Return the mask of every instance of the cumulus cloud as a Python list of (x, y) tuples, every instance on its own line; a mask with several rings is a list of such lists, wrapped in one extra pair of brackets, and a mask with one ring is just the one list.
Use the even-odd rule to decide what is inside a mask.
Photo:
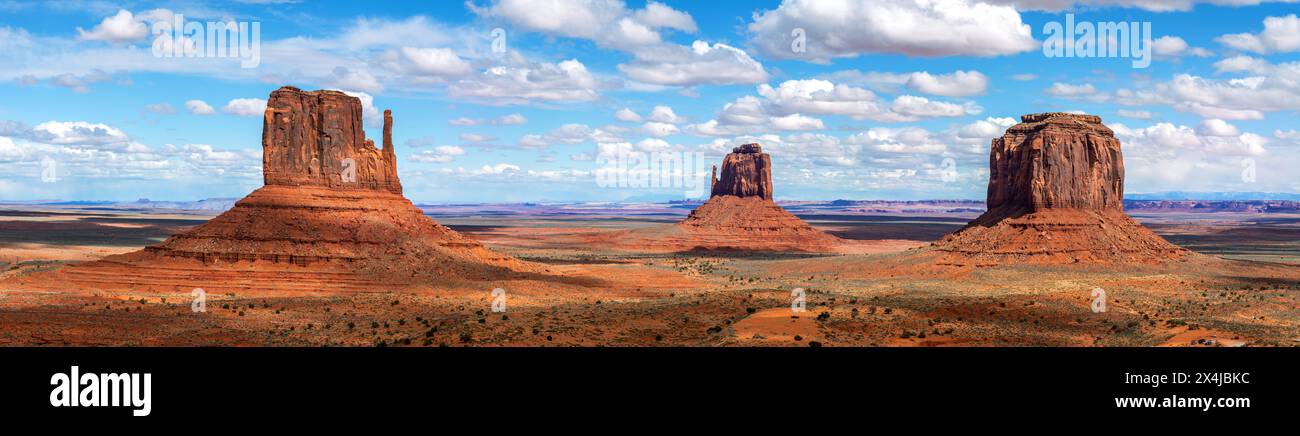
[(1238, 136), (1240, 133), (1236, 126), (1232, 125), (1221, 119), (1206, 119), (1197, 127), (1197, 133), (1204, 136), (1225, 137)]
[(121, 8), (115, 15), (103, 19), (100, 24), (88, 31), (77, 27), (78, 37), (83, 40), (97, 40), (113, 42), (124, 42), (144, 39), (149, 34), (147, 25), (134, 17), (130, 11)]
[(657, 105), (652, 110), (649, 116), (649, 120), (651, 121), (663, 123), (678, 123), (683, 121), (673, 110), (671, 107), (662, 105)]
[(655, 1), (648, 2), (645, 8), (637, 10), (630, 9), (622, 0), (496, 0), (487, 6), (482, 7), (469, 3), (471, 10), (480, 16), (503, 20), (522, 29), (552, 35), (590, 40), (603, 47), (619, 49), (631, 49), (647, 45), (659, 44), (662, 40), (660, 30), (665, 28), (688, 32), (696, 32), (696, 24), (690, 15)]
[(985, 94), (988, 84), (988, 77), (977, 71), (965, 71), (959, 70), (949, 74), (932, 75), (927, 72), (917, 72), (910, 75), (906, 85), (911, 89), (923, 93), (951, 97), (964, 97)]
[(764, 67), (741, 49), (720, 43), (711, 44), (705, 41), (696, 41), (689, 47), (668, 44), (638, 50), (633, 61), (617, 67), (632, 80), (651, 84), (673, 86), (691, 86), (703, 84), (752, 84), (767, 81), (768, 74)]
[[(780, 59), (805, 59), (824, 63), (833, 58), (852, 57), (870, 53), (890, 53), (914, 56), (1001, 56), (1034, 50), (1039, 47), (1033, 38), (1030, 26), (1024, 23), (1015, 8), (970, 0), (848, 0), (829, 3), (815, 0), (789, 0), (781, 3), (776, 9), (759, 12), (747, 28), (752, 43), (763, 54)], [(796, 29), (804, 30), (804, 52), (791, 49), (796, 37), (791, 34)]]
[(128, 136), (122, 131), (114, 127), (103, 124), (80, 121), (65, 122), (57, 121), (49, 121), (37, 125), (31, 129), (32, 138), (48, 144), (71, 145), (98, 145), (123, 143), (129, 140)]
[(1286, 16), (1264, 18), (1264, 31), (1257, 34), (1245, 33), (1223, 35), (1215, 40), (1220, 43), (1233, 49), (1263, 54), (1270, 53), (1283, 53), (1300, 51), (1300, 19), (1294, 14)]
[(462, 76), (472, 72), (472, 66), (466, 61), (460, 58), (454, 51), (444, 48), (421, 48), (405, 46), (400, 49), (401, 56), (409, 63), (411, 71), (417, 74), (429, 76)]
[(267, 101), (263, 99), (253, 98), (239, 98), (230, 100), (221, 110), (225, 113), (238, 116), (259, 117), (264, 115), (267, 105)]
[(537, 63), (522, 67), (508, 66), (499, 66), (490, 68), (477, 75), (459, 80), (450, 86), (448, 93), (454, 97), (478, 99), (501, 104), (526, 104), (536, 100), (551, 102), (578, 102), (593, 101), (599, 98), (597, 80), (576, 58), (556, 63)]
[(215, 114), (214, 108), (202, 100), (195, 99), (186, 101), (185, 106), (188, 111), (192, 114), (199, 115), (210, 115)]
[(1272, 64), (1253, 58), (1233, 57), (1216, 63), (1216, 68), (1225, 71), (1242, 71), (1254, 74), (1246, 77), (1223, 79), (1213, 79), (1187, 74), (1177, 74), (1168, 82), (1157, 83), (1149, 89), (1128, 90), (1124, 89), (1115, 92), (1116, 102), (1126, 105), (1164, 104), (1182, 112), (1190, 112), (1205, 118), (1216, 118), (1228, 120), (1263, 119), (1264, 113), (1300, 110), (1300, 62)]

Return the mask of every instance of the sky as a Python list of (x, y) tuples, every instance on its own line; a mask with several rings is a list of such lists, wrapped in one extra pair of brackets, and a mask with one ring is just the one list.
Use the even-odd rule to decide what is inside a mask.
[[(341, 90), (361, 99), (368, 138), (379, 138), (382, 110), (392, 109), (398, 169), (408, 197), (418, 202), (457, 203), (672, 200), (697, 196), (709, 170), (734, 146), (757, 141), (772, 156), (777, 200), (984, 199), (990, 141), (1028, 113), (1060, 111), (1098, 114), (1123, 143), (1127, 192), (1300, 192), (1300, 3), (1262, 0), (797, 0), (775, 1), (472, 0), (467, 2), (125, 1), (0, 1), (0, 200), (188, 200), (240, 197), (261, 185), (261, 126), (267, 95), (279, 86)], [(216, 41), (197, 40), (225, 23), (234, 23), (233, 51), (222, 57)], [(1129, 33), (1097, 38), (1098, 30), (1121, 22)], [(675, 158), (687, 166), (657, 168), (643, 162)], [(170, 31), (177, 22), (197, 27), (198, 32)]]

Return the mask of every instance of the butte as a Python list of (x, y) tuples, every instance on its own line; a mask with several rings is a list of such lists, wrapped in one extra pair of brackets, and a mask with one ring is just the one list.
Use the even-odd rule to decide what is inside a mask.
[(795, 252), (830, 252), (838, 250), (844, 241), (814, 228), (775, 203), (773, 197), (772, 160), (770, 155), (762, 152), (760, 144), (747, 144), (734, 148), (723, 160), (720, 177), (715, 166), (711, 182), (711, 197), (679, 223), (624, 233), (628, 238), (624, 245), (676, 251), (701, 250)]
[(361, 100), (333, 90), (305, 91), (285, 86), (271, 93), (265, 113), (262, 134), (264, 186), (244, 197), (229, 210), (203, 224), (144, 249), (54, 271), (64, 282), (92, 289), (116, 289), (174, 291), (204, 290), (375, 291), (421, 284), (453, 284), (498, 279), (531, 269), (535, 266), (489, 250), (483, 245), (435, 222), (403, 196), (392, 138), (392, 111), (384, 112), (382, 150), (363, 134)]
[(992, 140), (986, 212), (961, 229), (936, 242), (933, 248), (943, 254), (937, 261), (942, 264), (981, 266), (1014, 263), (1065, 264), (1070, 263), (1148, 263), (1177, 259), (1190, 255), (1189, 251), (1171, 244), (1134, 220), (1123, 211), (1124, 166), (1120, 143), (1098, 116), (1063, 113), (1043, 113), (1022, 116), (1021, 123), (1009, 128), (1003, 136)]

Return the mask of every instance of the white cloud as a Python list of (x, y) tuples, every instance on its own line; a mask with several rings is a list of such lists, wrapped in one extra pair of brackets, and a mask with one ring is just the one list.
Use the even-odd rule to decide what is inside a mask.
[(906, 85), (911, 89), (923, 93), (951, 97), (964, 97), (985, 94), (988, 84), (988, 77), (977, 71), (965, 71), (959, 70), (949, 74), (932, 75), (927, 72), (915, 72), (910, 75)]
[(849, 143), (865, 145), (875, 150), (888, 153), (905, 153), (938, 154), (947, 150), (947, 146), (935, 139), (929, 131), (916, 127), (906, 127), (897, 129), (885, 128), (874, 128), (851, 136), (844, 141)]
[(1240, 133), (1236, 126), (1232, 125), (1221, 119), (1206, 119), (1198, 126), (1197, 133), (1206, 136), (1225, 137), (1238, 136)]
[(1202, 48), (1189, 46), (1185, 40), (1179, 37), (1171, 36), (1163, 36), (1152, 41), (1152, 51), (1156, 56), (1165, 57), (1178, 57), (1186, 55), (1201, 57), (1207, 57), (1213, 55), (1209, 50)]
[(767, 81), (768, 74), (764, 67), (742, 50), (722, 43), (710, 43), (696, 40), (690, 47), (668, 44), (644, 48), (636, 51), (634, 61), (625, 64), (621, 64), (617, 67), (632, 80), (649, 84), (673, 86), (693, 86), (703, 84), (752, 84)]
[(775, 117), (770, 118), (771, 125), (774, 129), (786, 131), (809, 130), (819, 130), (824, 129), (823, 122), (819, 119), (806, 116), (797, 113), (785, 116)]
[(136, 19), (130, 11), (121, 8), (115, 15), (103, 19), (100, 24), (88, 31), (78, 27), (77, 30), (79, 39), (86, 40), (97, 40), (113, 42), (124, 42), (140, 40), (148, 36), (148, 25)]
[(404, 59), (410, 63), (412, 71), (418, 74), (432, 76), (461, 76), (473, 72), (470, 64), (462, 59), (452, 50), (444, 48), (420, 48), (407, 46), (400, 49)]
[(410, 156), (410, 160), (414, 162), (427, 163), (448, 163), (453, 161), (455, 157), (464, 155), (466, 153), (464, 149), (456, 146), (439, 146), (433, 150), (429, 150), (414, 154)]
[(622, 0), (497, 0), (485, 8), (469, 3), (470, 10), (481, 16), (500, 19), (523, 29), (558, 36), (591, 40), (600, 46), (618, 49), (629, 49), (662, 43), (661, 29), (670, 28), (694, 33), (696, 26), (690, 15), (660, 3), (651, 1), (644, 9), (630, 10)]
[(1267, 17), (1264, 21), (1264, 29), (1260, 34), (1241, 33), (1223, 35), (1215, 40), (1233, 49), (1264, 54), (1269, 53), (1283, 53), (1300, 51), (1300, 20), (1295, 13), (1287, 16)]
[(599, 98), (597, 91), (598, 83), (594, 77), (583, 64), (575, 59), (571, 59), (557, 63), (539, 63), (523, 67), (501, 66), (493, 67), (477, 75), (461, 79), (450, 86), (448, 93), (454, 97), (481, 99), (500, 104), (526, 104), (536, 100), (547, 102), (578, 102), (593, 101)]
[(672, 28), (686, 32), (693, 33), (697, 31), (697, 26), (692, 17), (688, 14), (684, 12), (676, 10), (662, 3), (656, 2), (652, 0), (647, 3), (646, 8), (639, 10), (634, 14), (636, 21), (653, 28)]
[(1268, 74), (1272, 69), (1272, 65), (1265, 60), (1243, 55), (1221, 59), (1213, 64), (1217, 73), (1246, 72), (1257, 74)]
[(630, 122), (640, 122), (643, 118), (630, 109), (628, 108), (623, 108), (615, 113), (615, 118), (621, 121)]
[(378, 93), (383, 91), (384, 87), (375, 77), (365, 70), (352, 70), (341, 66), (334, 69), (332, 77), (328, 82), (330, 86), (341, 89), (348, 89), (361, 91)]
[(958, 140), (962, 142), (981, 144), (988, 144), (991, 139), (999, 137), (1004, 133), (1006, 129), (1016, 124), (1016, 120), (1008, 117), (989, 117), (984, 120), (978, 120), (959, 128), (956, 133)]
[(200, 115), (211, 115), (215, 113), (215, 109), (204, 101), (195, 99), (186, 101), (185, 106), (191, 114)]
[(502, 163), (494, 165), (485, 165), (476, 173), (487, 175), (495, 175), (511, 173), (521, 171), (520, 167), (512, 164)]
[(1216, 67), (1226, 71), (1251, 70), (1252, 76), (1220, 80), (1205, 78), (1188, 74), (1177, 74), (1172, 80), (1154, 85), (1150, 90), (1116, 90), (1117, 102), (1127, 105), (1165, 104), (1178, 111), (1194, 113), (1204, 118), (1215, 118), (1231, 120), (1263, 119), (1264, 113), (1300, 110), (1300, 61), (1273, 65), (1258, 60), (1243, 58), (1230, 58), (1216, 63)]
[(678, 123), (684, 121), (674, 113), (671, 107), (661, 105), (657, 105), (652, 110), (649, 116), (649, 120), (662, 123)]
[[(869, 53), (893, 53), (914, 56), (1000, 56), (1034, 50), (1040, 47), (1033, 38), (1030, 26), (1024, 23), (1015, 8), (968, 0), (846, 0), (831, 2), (812, 0), (787, 0), (775, 9), (756, 13), (754, 21), (748, 25), (751, 42), (762, 54), (783, 59), (804, 59), (821, 62), (840, 57), (854, 57)], [(805, 30), (806, 52), (792, 50), (792, 29)]]
[(69, 122), (49, 121), (37, 125), (31, 129), (31, 134), (35, 140), (49, 144), (70, 145), (93, 145), (116, 144), (127, 142), (130, 138), (122, 131), (109, 125), (79, 121)]
[(259, 117), (264, 115), (267, 105), (267, 101), (263, 99), (251, 98), (237, 98), (229, 101), (222, 111), (228, 114), (239, 116)]

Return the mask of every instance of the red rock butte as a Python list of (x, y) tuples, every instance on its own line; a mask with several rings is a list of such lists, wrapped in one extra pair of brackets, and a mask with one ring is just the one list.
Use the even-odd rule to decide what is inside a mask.
[(1051, 263), (1097, 262), (1148, 262), (1177, 258), (1187, 255), (1188, 251), (1173, 245), (1136, 222), (1122, 210), (1124, 168), (1120, 142), (1098, 116), (1064, 113), (1041, 113), (1022, 116), (1021, 123), (1009, 128), (1003, 136), (992, 140), (986, 212), (963, 228), (935, 242), (936, 249), (947, 254), (941, 263), (984, 265), (1011, 262)]
[(200, 287), (209, 291), (231, 289), (290, 290), (374, 290), (406, 285), (488, 280), (535, 267), (494, 252), (427, 217), (402, 194), (391, 137), (393, 120), (390, 110), (384, 112), (383, 149), (379, 149), (364, 135), (360, 100), (340, 92), (325, 90), (306, 92), (289, 86), (272, 92), (265, 113), (262, 138), (264, 185), (236, 203), (234, 207), (201, 225), (137, 252), (118, 255), (64, 269), (67, 281), (93, 288), (121, 287), (178, 290)]
[(687, 218), (676, 224), (662, 236), (667, 243), (690, 249), (753, 251), (833, 251), (842, 241), (838, 238), (818, 230), (776, 204), (773, 199), (772, 163), (771, 156), (762, 152), (760, 144), (746, 144), (736, 148), (723, 159), (720, 178), (715, 167), (711, 182), (711, 195), (708, 201), (691, 212)]

